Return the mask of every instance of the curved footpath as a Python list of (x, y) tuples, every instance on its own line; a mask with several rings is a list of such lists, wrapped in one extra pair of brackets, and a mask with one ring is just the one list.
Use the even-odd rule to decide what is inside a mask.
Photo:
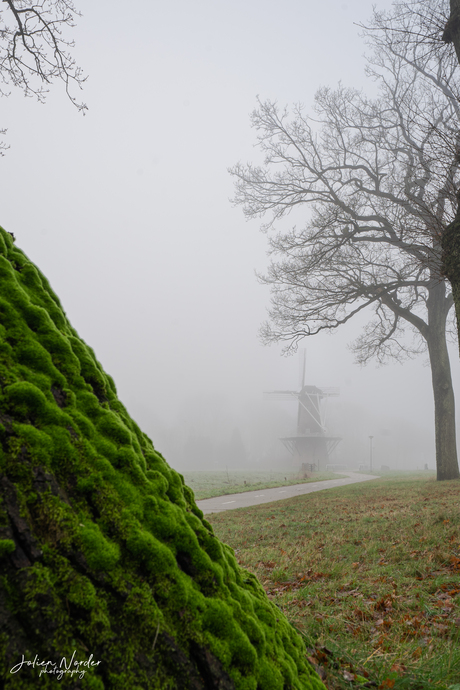
[(238, 508), (245, 508), (256, 505), (285, 499), (309, 493), (361, 482), (379, 478), (375, 476), (353, 472), (340, 471), (340, 474), (345, 474), (348, 478), (328, 480), (259, 490), (227, 495), (196, 501), (197, 506), (202, 510), (204, 514), (217, 513)]

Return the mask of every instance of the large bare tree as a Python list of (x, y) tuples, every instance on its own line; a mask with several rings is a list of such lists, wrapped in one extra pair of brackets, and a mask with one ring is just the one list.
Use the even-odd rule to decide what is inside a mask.
[[(455, 304), (458, 332), (460, 345), (460, 196), (458, 196), (457, 212), (455, 218), (451, 224), (447, 227), (442, 239), (443, 249), (443, 272), (451, 283)], [(460, 63), (460, 0), (450, 0), (450, 15), (443, 32), (442, 36), (442, 40), (446, 43), (454, 45), (455, 50), (458, 62)]]
[[(252, 124), (258, 133), (258, 146), (266, 158), (263, 165), (236, 165), (231, 171), (236, 179), (235, 203), (242, 204), (247, 218), (264, 216), (273, 260), (263, 280), (271, 289), (270, 321), (261, 330), (265, 342), (286, 341), (288, 350), (304, 337), (337, 328), (365, 309), (373, 310), (373, 317), (353, 345), (358, 360), (363, 363), (376, 356), (382, 363), (390, 357), (401, 359), (427, 349), (431, 366), (434, 397), (437, 475), (439, 480), (459, 477), (456, 446), (454, 398), (446, 339), (446, 324), (454, 300), (442, 273), (442, 235), (454, 215), (459, 162), (458, 135), (459, 108), (456, 94), (456, 65), (427, 54), (425, 67), (437, 59), (438, 69), (422, 79), (423, 64), (414, 65), (409, 55), (383, 43), (369, 60), (368, 72), (380, 82), (380, 97), (370, 100), (352, 88), (322, 89), (316, 96), (315, 119), (308, 117), (300, 105), (290, 113), (271, 102), (261, 102), (252, 115)], [(285, 215), (307, 205), (306, 223), (286, 231), (273, 229)], [(410, 343), (404, 330), (413, 332)]]
[[(451, 69), (452, 59), (460, 63), (460, 0), (397, 0), (389, 12), (374, 12), (373, 18), (366, 30), (372, 37), (373, 42), (388, 47), (397, 54), (405, 56), (419, 72), (419, 78), (428, 80), (439, 73), (439, 58)], [(441, 240), (442, 250), (442, 273), (451, 282), (457, 320), (457, 332), (460, 337), (460, 206), (457, 198), (455, 218), (443, 229)], [(458, 134), (453, 130), (450, 146), (457, 140)], [(457, 91), (457, 101), (460, 96)]]

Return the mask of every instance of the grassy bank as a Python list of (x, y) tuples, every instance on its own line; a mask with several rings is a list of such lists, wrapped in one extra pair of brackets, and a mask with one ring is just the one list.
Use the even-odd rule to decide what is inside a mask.
[(340, 478), (345, 475), (335, 474), (331, 472), (312, 473), (307, 476), (299, 473), (272, 471), (199, 471), (183, 473), (186, 484), (193, 489), (196, 501), (217, 496), (282, 486)]
[(460, 683), (460, 481), (438, 483), (431, 477), (418, 473), (382, 479), (241, 510), (207, 516), (219, 538), (234, 547), (239, 563), (257, 575), (270, 597), (286, 614), (295, 626), (305, 636), (309, 655), (329, 690), (364, 687), (416, 690), (445, 689)]

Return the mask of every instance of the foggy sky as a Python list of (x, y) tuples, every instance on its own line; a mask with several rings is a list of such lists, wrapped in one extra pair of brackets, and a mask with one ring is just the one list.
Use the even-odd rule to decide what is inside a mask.
[[(232, 183), (227, 167), (257, 158), (248, 114), (256, 107), (256, 97), (276, 99), (282, 105), (301, 101), (308, 109), (319, 86), (339, 83), (375, 93), (375, 85), (364, 77), (364, 45), (353, 22), (366, 22), (371, 8), (365, 0), (325, 3), (308, 1), (212, 0), (154, 2), (142, 0), (133, 7), (119, 1), (75, 0), (83, 15), (75, 32), (74, 56), (89, 78), (80, 96), (90, 108), (83, 118), (66, 98), (63, 88), (55, 84), (44, 106), (16, 92), (2, 102), (0, 125), (9, 129), (4, 141), (12, 147), (0, 161), (3, 196), (0, 224), (15, 235), (17, 243), (48, 277), (71, 322), (115, 380), (121, 400), (173, 466), (181, 466), (184, 441), (192, 434), (222, 444), (237, 427), (254, 461), (263, 462), (263, 438), (270, 449), (277, 434), (288, 433), (295, 422), (295, 406), (264, 401), (262, 391), (298, 387), (298, 360), (280, 357), (281, 347), (262, 347), (256, 334), (269, 306), (268, 288), (258, 283), (253, 272), (265, 270), (267, 243), (256, 222), (245, 223), (241, 209), (231, 207)], [(361, 323), (349, 323), (332, 336), (320, 335), (303, 342), (307, 350), (307, 382), (319, 386), (340, 386), (341, 396), (330, 404), (336, 432), (348, 437), (337, 454), (366, 455), (369, 434), (374, 434), (379, 461), (395, 466), (407, 454), (434, 467), (433, 408), (430, 373), (423, 357), (403, 365), (357, 367), (346, 345), (358, 335)], [(455, 346), (452, 353), (454, 382), (460, 378)], [(391, 6), (387, 1), (377, 3), (380, 10)], [(380, 433), (391, 426), (391, 436)]]

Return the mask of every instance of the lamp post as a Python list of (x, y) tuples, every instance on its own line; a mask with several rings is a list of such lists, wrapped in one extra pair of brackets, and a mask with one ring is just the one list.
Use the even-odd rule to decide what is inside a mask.
[(369, 436), (370, 444), (370, 470), (372, 473), (372, 464), (373, 456), (372, 458), (373, 448), (373, 443), (372, 445), (373, 435)]

